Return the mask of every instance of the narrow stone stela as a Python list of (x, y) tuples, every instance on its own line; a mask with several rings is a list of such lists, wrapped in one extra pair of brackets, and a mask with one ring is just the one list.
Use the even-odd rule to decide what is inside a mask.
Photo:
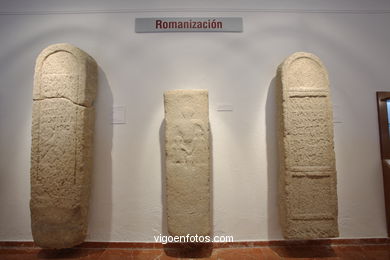
[(165, 118), (165, 132), (166, 174), (166, 191), (168, 231), (171, 235), (209, 235), (211, 231), (210, 204), (210, 154), (208, 94), (207, 90), (173, 90), (164, 93)]
[(279, 195), (280, 216), (284, 237), (291, 239), (306, 239), (332, 237), (338, 237), (336, 176), (335, 157), (333, 135), (333, 119), (328, 77), (326, 70), (319, 58), (310, 53), (298, 52), (290, 56), (279, 66), (277, 74), (277, 81), (279, 124), (279, 148), (280, 152)]
[(96, 94), (97, 78), (97, 66), (95, 61), (83, 51), (69, 44), (55, 44), (49, 46), (41, 52), (36, 61), (33, 95), (31, 170), (31, 198), (30, 202), (32, 235), (36, 244), (41, 247), (48, 248), (67, 248), (72, 247), (83, 242), (87, 232), (87, 223), (91, 168), (92, 164), (92, 145), (94, 118), (94, 109), (92, 104)]

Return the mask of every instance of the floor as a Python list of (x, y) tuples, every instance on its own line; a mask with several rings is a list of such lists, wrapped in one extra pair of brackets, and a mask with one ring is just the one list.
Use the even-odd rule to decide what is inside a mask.
[(101, 260), (164, 259), (187, 259), (191, 258), (204, 259), (267, 259), (271, 260), (278, 259), (349, 259), (353, 260), (368, 259), (372, 259), (379, 260), (386, 259), (390, 260), (390, 243), (348, 243), (328, 244), (326, 243), (315, 245), (304, 243), (287, 245), (286, 243), (276, 244), (269, 243), (265, 247), (264, 243), (258, 243), (244, 242), (244, 244), (237, 243), (233, 244), (196, 246), (192, 245), (168, 246), (155, 245), (149, 246), (144, 245), (148, 243), (136, 243), (126, 248), (122, 245), (106, 245), (104, 244), (91, 246), (85, 245), (71, 249), (61, 250), (55, 250), (41, 249), (29, 244), (22, 245), (8, 244), (0, 241), (0, 260), (9, 260), (52, 259), (88, 259)]

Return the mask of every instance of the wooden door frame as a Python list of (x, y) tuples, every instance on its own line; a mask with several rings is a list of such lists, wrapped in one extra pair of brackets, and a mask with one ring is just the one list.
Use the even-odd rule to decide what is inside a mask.
[(387, 106), (387, 101), (390, 100), (390, 92), (376, 92), (377, 100), (378, 120), (379, 126), (380, 144), (383, 179), (384, 188), (385, 204), (386, 217), (387, 229), (388, 236), (390, 236), (390, 137)]

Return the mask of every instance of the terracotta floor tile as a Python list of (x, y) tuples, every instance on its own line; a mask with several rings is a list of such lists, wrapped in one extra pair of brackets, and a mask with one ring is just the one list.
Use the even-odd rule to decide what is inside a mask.
[(152, 260), (156, 259), (161, 260), (169, 260), (176, 259), (174, 260), (179, 260), (182, 258), (173, 257), (166, 255), (166, 254), (163, 249), (150, 249), (148, 250), (133, 250), (133, 258), (131, 259), (138, 260)]
[[(335, 257), (320, 257), (312, 258), (310, 259), (319, 260), (343, 260), (343, 258), (338, 256), (333, 256)], [(301, 260), (300, 258), (299, 260)]]
[(215, 249), (211, 259), (226, 260), (244, 259), (242, 260), (250, 259), (262, 259), (263, 254), (261, 248), (224, 248), (226, 249), (220, 248), (222, 249)]
[(103, 253), (97, 258), (91, 258), (89, 259), (108, 260), (132, 260), (133, 258), (133, 252), (132, 250), (124, 249), (105, 249)]
[(301, 260), (306, 259), (323, 258), (327, 257), (328, 258), (337, 256), (333, 249), (329, 246), (290, 246), (292, 247), (287, 246), (285, 247), (271, 247), (271, 248), (276, 254), (284, 259), (291, 259), (298, 258)]
[(29, 260), (33, 260), (38, 259), (37, 256), (37, 250), (33, 251), (35, 252), (25, 250), (13, 249), (3, 249), (1, 250), (0, 251), (0, 259), (3, 260), (18, 260), (22, 259)]
[(213, 250), (212, 244), (199, 244), (190, 243), (186, 244), (173, 244), (165, 245), (164, 247), (164, 251), (166, 255), (171, 257), (178, 258), (189, 258), (206, 259), (211, 257)]
[(37, 259), (57, 259), (55, 260), (64, 259), (78, 259), (82, 260), (93, 259), (98, 259), (99, 256), (105, 251), (102, 249), (97, 249), (77, 248), (74, 248), (70, 249), (63, 249), (59, 250), (45, 249), (39, 249), (37, 253), (36, 254)]
[(344, 260), (356, 260), (367, 259), (365, 255), (363, 250), (358, 246), (334, 246), (332, 247), (335, 252), (337, 256)]
[(365, 246), (362, 246), (360, 247), (362, 250), (367, 259), (384, 260), (389, 260), (390, 258), (390, 246), (388, 245), (369, 245)]
[(261, 250), (262, 255), (262, 259), (267, 260), (278, 260), (282, 259), (272, 248), (268, 247), (262, 247)]
[(362, 259), (367, 260), (390, 260), (390, 245), (383, 244), (353, 245), (355, 244), (327, 246), (325, 243), (317, 246), (312, 245), (280, 246), (263, 247), (247, 245), (247, 247), (241, 247), (233, 246), (229, 248), (214, 248), (205, 246), (189, 245), (182, 245), (175, 247), (173, 244), (163, 248), (155, 248), (133, 249), (125, 247), (119, 248), (87, 248), (83, 247), (63, 250), (50, 250), (31, 247), (8, 247), (0, 248), (0, 260), (31, 260), (52, 259), (59, 260), (63, 259), (80, 260), (153, 260), (157, 259), (162, 260), (198, 259), (225, 260), (244, 260), (249, 259), (279, 260), (282, 259), (287, 260), (291, 259), (300, 260), (314, 259), (319, 260), (358, 260)]

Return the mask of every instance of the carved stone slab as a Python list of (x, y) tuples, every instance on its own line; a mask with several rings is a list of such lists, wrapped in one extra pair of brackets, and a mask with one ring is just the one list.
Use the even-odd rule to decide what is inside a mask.
[(171, 235), (209, 235), (211, 222), (210, 215), (210, 156), (208, 96), (207, 90), (173, 90), (164, 93), (165, 115), (165, 141), (166, 163), (167, 207), (168, 231)]
[(336, 176), (333, 134), (333, 120), (328, 77), (327, 72), (318, 57), (310, 53), (298, 52), (287, 58), (278, 68), (277, 82), (279, 107), (280, 131), (279, 145), (280, 149), (280, 159), (279, 188), (281, 221), (284, 237), (294, 239), (303, 239), (333, 237), (338, 237)]
[(90, 184), (92, 145), (94, 117), (94, 110), (92, 103), (95, 97), (97, 81), (97, 67), (95, 61), (83, 51), (69, 44), (56, 44), (48, 47), (41, 52), (36, 61), (33, 95), (31, 172), (31, 198), (30, 202), (32, 234), (35, 242), (39, 246), (49, 248), (68, 248), (83, 242), (87, 231), (87, 219)]

